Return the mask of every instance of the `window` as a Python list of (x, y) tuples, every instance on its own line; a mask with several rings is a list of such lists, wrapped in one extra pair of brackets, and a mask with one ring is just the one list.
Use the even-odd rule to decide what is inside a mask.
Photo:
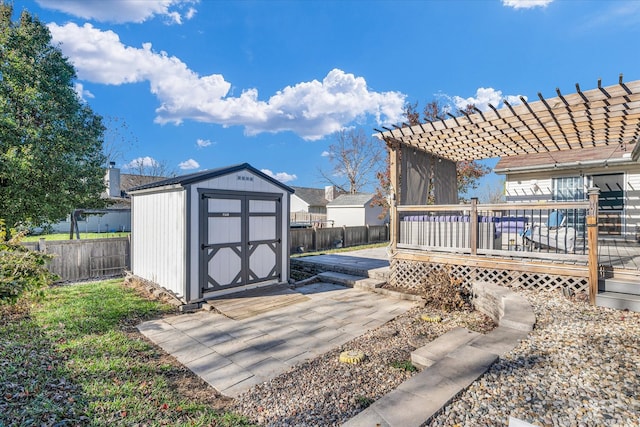
[[(561, 202), (580, 201), (586, 200), (586, 195), (584, 189), (584, 178), (579, 175), (574, 177), (565, 177), (553, 178), (553, 200)], [(566, 216), (566, 226), (576, 228), (577, 236), (582, 237), (584, 236), (586, 220), (586, 211), (582, 209), (577, 210), (567, 210), (564, 212)]]
[(583, 177), (577, 176), (575, 177), (567, 177), (553, 178), (553, 201), (581, 201), (585, 200), (584, 183)]

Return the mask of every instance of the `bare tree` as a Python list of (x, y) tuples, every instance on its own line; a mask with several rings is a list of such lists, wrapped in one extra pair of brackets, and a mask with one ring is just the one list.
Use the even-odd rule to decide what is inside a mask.
[(105, 158), (105, 168), (111, 162), (119, 162), (124, 160), (124, 153), (133, 147), (137, 143), (138, 139), (133, 133), (124, 119), (114, 116), (106, 116), (102, 118), (105, 128), (103, 146), (103, 151)]
[(328, 156), (333, 168), (329, 170), (319, 170), (323, 181), (335, 186), (338, 190), (352, 194), (360, 192), (376, 182), (376, 174), (384, 165), (385, 151), (380, 141), (366, 135), (363, 130), (359, 128), (339, 131), (336, 135), (335, 142), (328, 147)]
[(491, 185), (490, 184), (486, 184), (479, 194), (479, 199), (481, 203), (487, 203), (491, 204), (504, 203), (505, 201), (505, 181), (503, 177), (496, 182)]
[(162, 161), (158, 161), (150, 157), (140, 157), (132, 161), (125, 166), (126, 173), (122, 177), (122, 187), (126, 190), (138, 186), (147, 184), (161, 180), (165, 178), (173, 177), (177, 175), (175, 171), (168, 166), (166, 162)]

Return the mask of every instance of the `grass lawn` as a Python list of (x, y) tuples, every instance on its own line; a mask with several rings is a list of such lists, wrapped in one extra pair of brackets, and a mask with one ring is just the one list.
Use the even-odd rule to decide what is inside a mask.
[[(89, 239), (99, 239), (103, 238), (124, 237), (128, 236), (131, 233), (127, 232), (109, 232), (105, 233), (80, 233), (80, 240)], [(43, 238), (46, 240), (69, 240), (69, 233), (56, 233), (52, 234), (30, 235), (24, 237), (23, 240), (28, 242), (33, 241), (39, 241), (39, 239)], [(75, 240), (75, 233), (74, 238)]]
[(134, 290), (124, 286), (121, 279), (50, 288), (43, 301), (26, 308), (0, 307), (0, 426), (54, 425), (61, 426), (85, 425), (90, 426), (125, 425), (154, 426), (226, 426), (249, 425), (243, 418), (224, 412), (229, 401), (181, 365), (145, 340), (134, 328), (139, 321), (172, 311), (173, 307), (142, 298)]

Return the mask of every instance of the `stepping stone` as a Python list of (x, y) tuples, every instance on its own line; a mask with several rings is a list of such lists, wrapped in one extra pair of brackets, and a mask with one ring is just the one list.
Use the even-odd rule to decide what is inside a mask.
[(415, 350), (411, 354), (411, 360), (413, 364), (422, 368), (430, 366), (456, 350), (460, 347), (467, 344), (481, 335), (480, 333), (470, 331), (462, 327), (458, 327), (437, 338), (426, 345)]

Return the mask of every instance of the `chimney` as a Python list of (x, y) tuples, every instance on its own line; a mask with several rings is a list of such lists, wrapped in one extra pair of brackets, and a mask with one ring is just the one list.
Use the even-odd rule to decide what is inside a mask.
[(332, 185), (330, 186), (325, 186), (325, 199), (330, 202), (334, 200), (336, 191), (334, 186)]
[(109, 167), (106, 172), (105, 181), (107, 197), (109, 198), (114, 197), (121, 198), (120, 179), (120, 169), (115, 167), (115, 162), (110, 162)]

